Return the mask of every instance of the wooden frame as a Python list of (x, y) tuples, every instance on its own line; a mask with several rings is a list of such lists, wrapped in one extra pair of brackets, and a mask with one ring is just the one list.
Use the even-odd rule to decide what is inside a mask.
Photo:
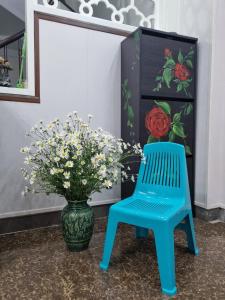
[(39, 45), (40, 44), (39, 37), (39, 21), (44, 20), (63, 24), (80, 27), (92, 30), (104, 32), (112, 34), (124, 36), (129, 36), (130, 32), (123, 30), (109, 27), (92, 23), (68, 18), (39, 12), (35, 11), (34, 14), (34, 63), (35, 69), (34, 67), (35, 73), (35, 96), (27, 95), (16, 94), (4, 93), (0, 93), (0, 100), (7, 101), (19, 102), (34, 103), (40, 103), (40, 60)]
[(131, 33), (130, 32), (123, 30), (109, 27), (101, 25), (88, 22), (80, 21), (81, 20), (70, 19), (65, 17), (53, 15), (45, 13), (35, 12), (35, 21), (37, 28), (38, 26), (39, 19), (44, 20), (59, 23), (68, 25), (80, 27), (96, 31), (99, 31), (114, 34), (123, 36), (127, 36)]

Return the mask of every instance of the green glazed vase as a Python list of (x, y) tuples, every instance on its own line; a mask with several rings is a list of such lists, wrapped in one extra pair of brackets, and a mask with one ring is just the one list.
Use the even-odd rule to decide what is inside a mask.
[(94, 216), (92, 207), (88, 205), (86, 200), (77, 202), (73, 201), (68, 201), (68, 204), (64, 208), (62, 212), (61, 218), (62, 224), (63, 236), (67, 246), (70, 251), (81, 251), (87, 249), (91, 238), (93, 233), (94, 221)]

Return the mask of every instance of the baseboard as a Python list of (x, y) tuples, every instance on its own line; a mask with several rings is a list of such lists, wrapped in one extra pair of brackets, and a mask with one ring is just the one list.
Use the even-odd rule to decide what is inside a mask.
[[(25, 215), (11, 217), (1, 218), (0, 221), (0, 234), (4, 234), (28, 230), (45, 227), (60, 225), (61, 209), (57, 211), (52, 211), (48, 212), (40, 213)], [(100, 219), (105, 220), (105, 218), (108, 214), (108, 212), (110, 205), (102, 205), (94, 207), (94, 211), (96, 222), (96, 229), (98, 232), (103, 225), (104, 227), (105, 221), (102, 223)]]
[(199, 206), (195, 206), (195, 213), (196, 217), (200, 218), (206, 221), (209, 221), (220, 220), (224, 222), (225, 222), (225, 209), (223, 208), (218, 207), (209, 209), (204, 208)]
[[(8, 212), (0, 214), (0, 220), (2, 219), (18, 217), (30, 215), (43, 214), (53, 212), (57, 212), (62, 210), (65, 205), (59, 205), (61, 206), (56, 206), (44, 208), (39, 208), (35, 209), (25, 210), (13, 212)], [(115, 203), (119, 201), (121, 199), (119, 198), (115, 198), (111, 199), (95, 200), (88, 201), (88, 204), (93, 207), (101, 206), (99, 207), (101, 207), (105, 205), (110, 205)]]
[(207, 207), (205, 203), (200, 203), (202, 202), (195, 201), (194, 205), (196, 206), (194, 207), (200, 207), (206, 209)]
[(225, 205), (221, 203), (212, 203), (214, 204), (207, 205), (207, 209), (211, 209), (218, 208), (225, 209)]
[(221, 202), (219, 202), (215, 203), (215, 202), (210, 204), (198, 202), (199, 201), (195, 201), (195, 206), (197, 206), (208, 210), (213, 209), (214, 209), (218, 208), (225, 209), (225, 204), (224, 204)]

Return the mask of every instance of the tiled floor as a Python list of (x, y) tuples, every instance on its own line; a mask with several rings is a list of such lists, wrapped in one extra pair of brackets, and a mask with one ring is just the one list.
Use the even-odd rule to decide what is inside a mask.
[[(109, 272), (101, 272), (98, 266), (101, 258), (104, 236), (104, 232), (96, 233), (93, 237), (89, 250), (78, 253), (70, 253), (65, 248), (59, 228), (40, 229), (28, 232), (13, 234), (0, 237), (0, 299), (39, 299), (55, 300), (62, 299), (136, 299), (168, 299), (161, 295), (159, 277), (153, 238), (146, 240), (135, 240), (133, 230), (123, 226), (119, 230)], [(174, 299), (185, 299), (202, 300), (225, 299), (225, 223), (209, 224), (197, 219), (196, 224), (198, 244), (201, 252), (199, 258), (189, 254), (185, 246), (184, 234), (180, 232), (176, 232), (176, 265), (178, 294)]]

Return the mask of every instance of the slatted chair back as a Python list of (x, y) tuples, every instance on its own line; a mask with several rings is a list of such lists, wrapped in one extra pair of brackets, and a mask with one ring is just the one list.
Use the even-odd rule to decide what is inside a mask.
[(186, 162), (185, 151), (183, 146), (179, 144), (168, 142), (159, 142), (155, 143), (144, 145), (144, 151), (145, 159), (141, 163), (135, 193), (144, 193), (168, 197), (175, 196), (173, 197), (186, 196), (190, 199), (189, 190)]

